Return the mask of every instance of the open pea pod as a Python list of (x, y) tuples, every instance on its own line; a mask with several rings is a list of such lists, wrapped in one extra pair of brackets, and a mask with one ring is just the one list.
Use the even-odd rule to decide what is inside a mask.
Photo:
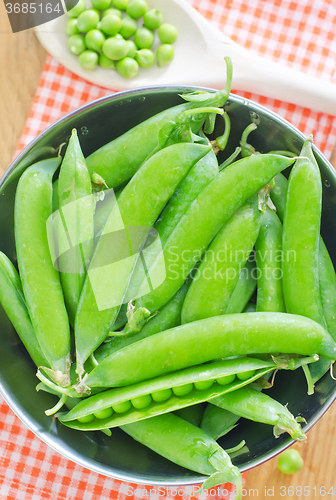
[[(126, 387), (111, 389), (83, 400), (68, 413), (58, 415), (61, 422), (70, 427), (81, 430), (97, 430), (119, 426), (164, 413), (174, 411), (189, 406), (206, 401), (224, 393), (235, 390), (257, 379), (270, 371), (274, 370), (277, 366), (273, 361), (250, 358), (237, 358), (235, 359), (217, 361), (179, 371)], [(89, 422), (82, 422), (78, 420), (98, 413), (109, 408), (116, 408), (109, 417), (101, 419), (95, 417)], [(128, 403), (128, 410), (118, 414), (121, 403)], [(142, 408), (135, 408), (142, 405), (142, 401), (146, 406)]]

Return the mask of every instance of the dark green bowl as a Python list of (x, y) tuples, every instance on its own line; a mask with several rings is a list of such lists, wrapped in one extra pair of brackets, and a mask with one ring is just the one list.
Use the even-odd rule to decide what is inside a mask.
[[(133, 440), (119, 429), (113, 430), (112, 438), (98, 432), (83, 433), (61, 426), (54, 418), (46, 417), (44, 411), (55, 404), (55, 397), (46, 393), (36, 391), (35, 368), (1, 308), (0, 313), (1, 337), (0, 362), (0, 390), (6, 401), (22, 421), (39, 437), (50, 446), (67, 458), (93, 471), (122, 480), (151, 485), (192, 485), (201, 481), (202, 477), (162, 458)], [(49, 127), (25, 148), (10, 167), (1, 181), (0, 192), (0, 249), (16, 262), (14, 238), (14, 199), (17, 182), (24, 169), (35, 161), (49, 156), (62, 143), (67, 141), (73, 128), (77, 129), (85, 156), (145, 119), (166, 108), (182, 102), (179, 95), (189, 89), (182, 87), (154, 87), (118, 93), (95, 101), (69, 114)], [(227, 107), (232, 123), (230, 146), (222, 155), (222, 159), (229, 155), (239, 143), (242, 131), (253, 119), (259, 123), (258, 128), (253, 134), (253, 143), (259, 152), (288, 149), (296, 153), (300, 151), (304, 137), (298, 130), (280, 117), (257, 104), (231, 94)], [(302, 371), (278, 373), (275, 386), (269, 393), (283, 404), (287, 404), (294, 416), (302, 415), (306, 420), (305, 431), (313, 426), (333, 402), (336, 396), (336, 384), (327, 373), (318, 383), (314, 395), (308, 397), (306, 384)], [(230, 447), (245, 439), (249, 450), (233, 461), (244, 471), (262, 463), (281, 451), (293, 441), (286, 434), (275, 440), (271, 427), (242, 420), (238, 426), (219, 442), (225, 447)], [(316, 148), (315, 153), (322, 172), (323, 193), (322, 235), (334, 262), (336, 262), (336, 175), (331, 165)]]

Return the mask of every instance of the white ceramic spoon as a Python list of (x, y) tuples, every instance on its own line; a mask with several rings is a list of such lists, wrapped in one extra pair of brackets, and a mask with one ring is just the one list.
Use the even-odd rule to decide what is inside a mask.
[[(138, 77), (130, 80), (122, 78), (116, 71), (99, 68), (91, 72), (82, 69), (78, 62), (78, 58), (70, 53), (67, 47), (67, 37), (65, 33), (66, 16), (62, 16), (50, 22), (35, 28), (38, 39), (48, 52), (67, 68), (88, 81), (109, 89), (120, 90), (155, 85), (183, 85), (206, 86), (219, 89), (224, 87), (226, 74), (224, 56), (231, 56), (233, 63), (233, 89), (246, 91), (292, 103), (336, 116), (336, 84), (315, 78), (254, 54), (236, 43), (209, 23), (204, 17), (184, 0), (148, 0), (149, 8), (158, 8), (163, 12), (164, 22), (175, 24), (179, 32), (179, 37), (175, 45), (175, 57), (172, 63), (161, 68), (141, 69)], [(153, 49), (159, 46), (157, 41)]]

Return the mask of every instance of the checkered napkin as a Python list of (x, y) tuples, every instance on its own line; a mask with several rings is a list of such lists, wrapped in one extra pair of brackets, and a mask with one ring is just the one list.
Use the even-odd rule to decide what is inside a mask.
[[(214, 25), (240, 44), (266, 58), (282, 62), (293, 68), (323, 79), (336, 82), (336, 6), (332, 0), (187, 0)], [(192, 492), (189, 488), (176, 490), (159, 490), (152, 487), (126, 483), (94, 473), (64, 458), (52, 450), (23, 425), (0, 397), (0, 500), (71, 500), (146, 499), (157, 500), (161, 498), (185, 500), (192, 498)], [(49, 125), (68, 112), (90, 101), (109, 94), (108, 90), (93, 85), (76, 76), (48, 56), (28, 119), (19, 144), (16, 154)], [(290, 104), (245, 92), (239, 92), (245, 97), (256, 101), (278, 113), (307, 135), (313, 132), (316, 146), (329, 158), (336, 139), (336, 118)], [(235, 497), (229, 484), (216, 491), (202, 494), (202, 499), (219, 498), (228, 500)]]

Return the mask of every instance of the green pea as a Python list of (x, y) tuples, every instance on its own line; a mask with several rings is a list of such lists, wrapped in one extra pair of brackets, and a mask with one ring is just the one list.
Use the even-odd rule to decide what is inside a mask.
[(113, 14), (106, 16), (101, 20), (101, 30), (106, 34), (112, 36), (116, 35), (119, 31), (122, 25), (122, 20), (117, 16)]
[(99, 13), (94, 9), (88, 9), (82, 13), (78, 16), (77, 25), (79, 31), (87, 33), (88, 32), (96, 27), (99, 21)]
[(165, 44), (160, 46), (157, 50), (156, 55), (159, 67), (160, 67), (171, 62), (174, 56), (174, 49), (172, 45), (168, 44)]
[(66, 24), (66, 33), (69, 37), (70, 36), (80, 33), (79, 32), (77, 25), (77, 20), (76, 18), (72, 18), (68, 20)]
[(101, 31), (97, 29), (94, 29), (90, 31), (85, 35), (85, 41), (87, 48), (101, 53), (102, 47), (106, 39), (104, 35)]
[(255, 370), (249, 370), (249, 371), (238, 373), (237, 372), (237, 377), (238, 379), (243, 381), (248, 379), (249, 378), (253, 377), (254, 373), (255, 375)]
[(82, 53), (86, 50), (86, 46), (85, 41), (83, 36), (79, 34), (75, 34), (75, 35), (70, 36), (68, 40), (68, 47), (71, 52), (76, 55), (80, 55)]
[(126, 42), (128, 47), (128, 51), (126, 55), (126, 57), (135, 58), (137, 52), (137, 48), (133, 40), (129, 40)]
[(77, 420), (82, 423), (88, 423), (94, 420), (94, 415), (92, 414), (89, 415), (81, 417), (80, 416)]
[(151, 50), (147, 49), (142, 49), (138, 51), (137, 52), (135, 58), (138, 63), (140, 67), (147, 68), (151, 68), (155, 63), (155, 58), (154, 54)]
[(150, 394), (148, 394), (146, 395), (140, 396), (132, 399), (131, 402), (132, 405), (137, 409), (141, 409), (145, 408), (150, 405), (151, 401), (152, 403), (152, 398)]
[(110, 59), (103, 54), (100, 54), (99, 59), (99, 64), (102, 68), (107, 69), (115, 69), (115, 65), (114, 61)]
[(135, 19), (139, 19), (140, 17), (144, 16), (148, 9), (148, 5), (146, 1), (144, 0), (132, 0), (130, 4), (127, 6), (126, 11), (128, 15)]
[(121, 10), (113, 8), (111, 8), (106, 10), (105, 10), (102, 15), (102, 19), (103, 18), (109, 15), (115, 15), (119, 17), (121, 20), (122, 14)]
[(219, 385), (226, 385), (231, 383), (235, 380), (236, 376), (235, 374), (231, 374), (233, 375), (228, 375), (217, 378), (216, 381)]
[(126, 16), (126, 17), (122, 19), (122, 25), (119, 31), (120, 34), (125, 38), (129, 38), (133, 36), (136, 33), (137, 29), (137, 25), (136, 21), (128, 16)]
[(156, 9), (153, 9), (149, 11), (144, 15), (144, 26), (152, 30), (158, 29), (162, 24), (163, 22), (163, 16), (160, 10)]
[(173, 43), (177, 40), (178, 34), (176, 27), (171, 24), (165, 23), (160, 26), (158, 30), (158, 36), (160, 40), (163, 44), (171, 44)]
[(126, 41), (122, 38), (117, 37), (113, 37), (107, 39), (104, 43), (102, 49), (104, 55), (113, 60), (119, 60), (125, 58), (126, 54), (127, 54), (128, 48)]
[(127, 6), (128, 6), (129, 0), (113, 0), (113, 3), (116, 8), (122, 10), (126, 10)]
[(281, 453), (278, 459), (277, 465), (281, 472), (285, 474), (293, 474), (297, 472), (303, 468), (304, 462), (300, 454), (297, 450), (293, 449), (288, 449)]
[(152, 31), (147, 28), (143, 27), (138, 29), (135, 34), (135, 38), (134, 40), (139, 49), (150, 49), (152, 46), (154, 42), (154, 35)]
[(111, 6), (112, 0), (91, 0), (92, 6), (97, 9), (100, 10), (105, 10), (109, 8)]
[(81, 13), (85, 11), (86, 7), (85, 0), (79, 0), (75, 6), (70, 10), (66, 12), (66, 15), (72, 18), (78, 17)]
[(112, 408), (116, 413), (124, 413), (128, 411), (131, 407), (132, 406), (131, 401), (124, 401), (124, 402), (113, 405)]
[(165, 389), (158, 391), (154, 392), (151, 394), (152, 398), (155, 402), (162, 402), (168, 400), (171, 396), (173, 391), (171, 390), (173, 389), (167, 388), (169, 389)]
[(79, 62), (82, 68), (86, 70), (94, 70), (98, 65), (98, 54), (94, 51), (90, 50), (86, 50), (80, 54), (79, 57)]
[(109, 417), (113, 414), (113, 410), (111, 407), (105, 409), (99, 410), (93, 413), (94, 416), (99, 419), (105, 419)]
[(194, 385), (191, 383), (187, 384), (186, 384), (179, 386), (173, 387), (172, 389), (173, 393), (177, 396), (183, 396), (189, 394), (193, 389)]
[(205, 390), (209, 388), (213, 385), (214, 381), (215, 380), (209, 380), (205, 381), (199, 381), (194, 383), (195, 388), (198, 390)]
[(138, 75), (138, 71), (139, 67), (138, 63), (133, 58), (129, 57), (125, 57), (117, 62), (116, 68), (118, 72), (122, 77), (127, 78), (132, 78)]

